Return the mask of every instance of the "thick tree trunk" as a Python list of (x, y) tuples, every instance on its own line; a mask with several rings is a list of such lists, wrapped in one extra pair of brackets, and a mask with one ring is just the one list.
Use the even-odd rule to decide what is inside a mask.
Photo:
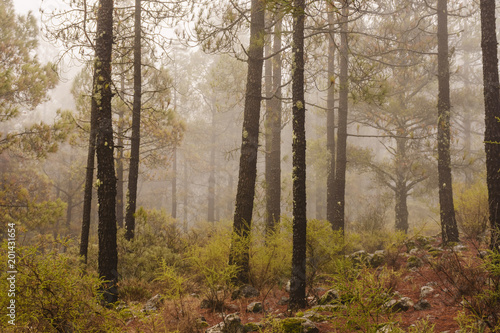
[(408, 192), (405, 181), (399, 181), (396, 183), (395, 198), (395, 227), (397, 231), (401, 231), (406, 234), (409, 228), (408, 215), (409, 217), (407, 203)]
[(333, 230), (339, 230), (343, 232), (345, 228), (345, 182), (347, 158), (346, 156), (347, 150), (347, 127), (348, 105), (348, 15), (349, 0), (344, 0), (342, 9), (341, 24), (340, 67), (339, 106), (338, 119), (336, 170), (335, 175), (335, 185), (333, 198), (334, 214), (332, 224)]
[(290, 288), (290, 295), (289, 308), (294, 309), (303, 308), (307, 305), (306, 296), (306, 232), (307, 228), (306, 207), (306, 147), (305, 124), (304, 76), (304, 36), (305, 0), (294, 0), (293, 42), (292, 93), (292, 114), (293, 143), (292, 141), (293, 167), (292, 175), (293, 181), (293, 242), (292, 265), (292, 274)]
[(500, 171), (500, 130), (500, 123), (498, 120), (500, 117), (500, 87), (498, 69), (498, 56), (496, 30), (495, 4), (494, 0), (480, 0), (481, 20), (481, 43), (483, 62), (483, 70), (485, 113), (485, 141), (488, 197), (491, 230), (492, 228), (490, 248), (495, 251), (500, 251)]
[(437, 8), (438, 16), (438, 87), (439, 91), (438, 98), (438, 165), (439, 191), (440, 212), (442, 235), (442, 240), (444, 244), (451, 242), (459, 242), (459, 237), (455, 214), (453, 198), (450, 149), (450, 112), (451, 108), (450, 97), (450, 78), (448, 53), (447, 0), (438, 0)]
[(327, 177), (327, 196), (326, 200), (327, 212), (327, 219), (334, 227), (335, 215), (335, 200), (334, 196), (335, 186), (335, 172), (336, 168), (335, 143), (335, 72), (335, 47), (333, 28), (334, 30), (334, 9), (332, 4), (328, 1), (328, 15), (329, 31), (327, 35), (328, 41), (328, 73), (327, 108), (327, 127), (326, 131), (327, 139), (328, 164)]
[(98, 188), (97, 190), (99, 207), (98, 212), (99, 216), (98, 231), (99, 246), (98, 261), (98, 267), (99, 277), (106, 281), (103, 295), (106, 303), (115, 303), (118, 296), (116, 285), (118, 279), (117, 266), (117, 245), (116, 234), (117, 230), (116, 221), (116, 181), (114, 165), (114, 152), (111, 104), (112, 95), (111, 88), (111, 61), (113, 38), (113, 0), (101, 0), (97, 15), (97, 31), (95, 70), (94, 75), (92, 101), (92, 108), (97, 110), (97, 137), (96, 144)]
[[(259, 128), (262, 85), (261, 86), (263, 61), (263, 41), (265, 34), (265, 13), (263, 0), (251, 0), (250, 45), (248, 51), (248, 69), (242, 135), (242, 141), (237, 192), (235, 206), (234, 222), (233, 227), (234, 234), (228, 263), (237, 265), (239, 269), (237, 279), (241, 283), (249, 283), (249, 245), (247, 241), (251, 227), (255, 189)], [(243, 242), (242, 247), (234, 242), (239, 242)]]
[(134, 39), (134, 95), (132, 115), (131, 153), (129, 170), (128, 191), (125, 222), (126, 229), (125, 238), (128, 240), (133, 240), (135, 231), (135, 217), (137, 194), (137, 188), (139, 169), (140, 129), (141, 117), (141, 102), (142, 88), (141, 65), (142, 54), (141, 45), (141, 0), (135, 0), (135, 26), (134, 30), (135, 34)]

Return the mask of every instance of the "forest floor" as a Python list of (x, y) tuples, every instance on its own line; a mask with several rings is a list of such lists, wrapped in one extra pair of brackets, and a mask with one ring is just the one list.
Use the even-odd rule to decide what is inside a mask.
[[(398, 279), (393, 284), (392, 290), (405, 297), (409, 297), (416, 304), (421, 298), (421, 287), (432, 285), (433, 291), (424, 297), (430, 304), (430, 308), (425, 310), (417, 310), (412, 306), (406, 311), (392, 315), (390, 320), (400, 328), (406, 331), (410, 329), (415, 323), (424, 321), (434, 326), (434, 330), (424, 332), (445, 332), (454, 333), (461, 328), (456, 320), (460, 312), (464, 311), (463, 303), (472, 302), (475, 295), (482, 290), (480, 283), (485, 283), (485, 272), (482, 265), (483, 261), (480, 257), (480, 250), (475, 243), (469, 242), (459, 245), (460, 250), (447, 249), (443, 251), (439, 246), (439, 242), (434, 239), (434, 243), (411, 251), (404, 249), (395, 257), (391, 264), (385, 264), (391, 269), (397, 272)], [(287, 305), (280, 305), (280, 300), (288, 294), (283, 286), (261, 291), (259, 297), (247, 298), (226, 301), (224, 312), (200, 308), (201, 299), (194, 295), (185, 297), (181, 305), (176, 301), (167, 301), (156, 315), (162, 317), (163, 324), (181, 332), (189, 331), (188, 327), (193, 327), (193, 332), (204, 332), (206, 328), (195, 330), (193, 323), (203, 317), (210, 327), (220, 323), (224, 315), (237, 312), (243, 324), (254, 322), (262, 322), (271, 318), (285, 318), (295, 315), (287, 310)], [(320, 332), (344, 332), (336, 327), (333, 319), (322, 321), (316, 321), (315, 324)], [(134, 331), (147, 331), (144, 320), (130, 320), (126, 325)], [(247, 305), (256, 301), (262, 302), (264, 311), (259, 313), (250, 313), (246, 311)], [(408, 264), (411, 257), (419, 257), (420, 267), (409, 268)], [(316, 288), (317, 294), (322, 295), (328, 288), (328, 284)], [(314, 305), (317, 299), (309, 297), (310, 307)], [(378, 268), (370, 268), (374, 273)]]

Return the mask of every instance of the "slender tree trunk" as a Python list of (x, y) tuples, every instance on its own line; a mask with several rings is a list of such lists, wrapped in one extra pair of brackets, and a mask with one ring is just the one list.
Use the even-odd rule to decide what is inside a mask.
[(141, 98), (142, 92), (141, 61), (142, 57), (141, 53), (141, 0), (135, 0), (135, 26), (134, 30), (135, 34), (134, 43), (134, 95), (132, 115), (131, 153), (129, 170), (128, 193), (125, 223), (126, 228), (125, 239), (130, 240), (134, 239), (135, 227), (135, 217), (137, 194), (137, 188), (139, 169), (140, 129), (141, 117)]
[[(124, 127), (123, 129), (124, 121), (124, 111), (121, 107), (118, 113), (118, 124), (117, 128), (118, 132), (117, 143), (116, 171), (117, 177), (117, 187), (116, 208), (116, 212), (117, 224), (119, 228), (123, 228), (124, 224), (124, 208), (123, 204), (124, 192), (124, 178), (123, 155), (123, 137)], [(125, 90), (125, 76), (123, 73), (121, 76), (121, 91), (124, 92)]]
[(172, 210), (171, 214), (172, 218), (176, 219), (177, 217), (177, 147), (174, 147), (173, 152), (173, 165), (172, 169), (173, 173), (172, 184)]
[(111, 104), (112, 95), (111, 88), (111, 61), (113, 38), (113, 0), (101, 0), (97, 15), (97, 30), (95, 70), (94, 75), (92, 101), (92, 108), (97, 111), (97, 135), (96, 144), (98, 189), (97, 190), (99, 207), (98, 208), (99, 219), (98, 228), (99, 249), (98, 258), (98, 270), (100, 278), (106, 281), (103, 295), (106, 303), (115, 303), (118, 296), (116, 285), (118, 278), (117, 268), (116, 211), (116, 181), (114, 165), (114, 152)]
[(292, 274), (290, 288), (290, 295), (289, 308), (294, 309), (303, 308), (307, 305), (306, 296), (306, 232), (307, 228), (306, 207), (306, 147), (305, 124), (304, 76), (304, 36), (305, 0), (294, 0), (293, 42), (292, 93), (292, 100), (293, 104), (292, 109), (293, 117), (292, 121), (293, 135), (292, 149), (293, 153), (293, 169), (292, 173), (293, 181), (293, 242), (292, 265)]
[(480, 0), (481, 20), (481, 43), (483, 63), (484, 96), (485, 106), (485, 141), (487, 179), (489, 212), (489, 216), (491, 228), (491, 241), (490, 246), (493, 251), (500, 251), (500, 171), (500, 134), (500, 123), (498, 120), (500, 117), (500, 87), (498, 69), (498, 56), (496, 30), (495, 4), (495, 0)]
[[(90, 122), (90, 128), (87, 158), (86, 175), (85, 180), (84, 195), (83, 210), (82, 225), (80, 245), (80, 255), (84, 263), (87, 264), (88, 247), (92, 209), (93, 184), (95, 163), (96, 145), (97, 121), (97, 115), (98, 109), (96, 103), (91, 103)], [(94, 67), (94, 77), (96, 77), (96, 70)], [(98, 63), (99, 59), (95, 61)]]
[[(66, 226), (68, 230), (68, 234), (70, 231), (72, 217), (73, 203), (73, 197), (72, 195), (68, 195), (67, 202), (66, 221)], [(71, 187), (70, 188), (71, 190)]]
[(239, 269), (237, 279), (241, 283), (249, 283), (249, 246), (248, 239), (250, 235), (255, 189), (259, 129), (261, 94), (262, 90), (263, 44), (265, 33), (265, 13), (263, 0), (251, 0), (250, 46), (248, 50), (248, 69), (242, 135), (242, 141), (237, 192), (236, 199), (233, 230), (234, 234), (228, 263), (237, 265)]
[(447, 19), (448, 15), (447, 8), (447, 0), (438, 0), (437, 8), (438, 16), (438, 86), (439, 90), (438, 99), (438, 163), (439, 193), (442, 240), (444, 244), (451, 242), (459, 242), (459, 237), (455, 214), (453, 198), (450, 149), (450, 112), (451, 108), (450, 97), (450, 78), (448, 54), (448, 36)]
[(334, 215), (333, 217), (332, 228), (343, 232), (345, 228), (345, 182), (347, 158), (346, 156), (347, 150), (347, 127), (348, 105), (348, 14), (349, 0), (344, 0), (342, 9), (341, 22), (340, 68), (339, 106), (338, 118), (337, 149), (335, 180), (335, 184), (333, 196)]
[(327, 108), (327, 128), (326, 132), (327, 136), (328, 168), (327, 173), (327, 219), (334, 227), (335, 215), (335, 200), (334, 196), (335, 186), (335, 171), (336, 167), (335, 144), (335, 72), (335, 46), (333, 28), (334, 30), (334, 9), (332, 4), (328, 0), (328, 15), (329, 31), (327, 35), (328, 41), (328, 73)]
[(215, 222), (215, 160), (216, 138), (216, 129), (215, 125), (216, 119), (216, 106), (214, 102), (212, 114), (211, 135), (211, 140), (210, 163), (210, 167), (208, 183), (208, 214), (207, 218), (209, 222)]
[(183, 203), (183, 228), (184, 232), (188, 232), (188, 196), (189, 192), (188, 177), (188, 169), (187, 160), (185, 155), (184, 153), (183, 164), (183, 180), (184, 184)]
[[(271, 126), (272, 120), (272, 107), (273, 107), (271, 99), (273, 95), (273, 75), (272, 71), (273, 61), (270, 57), (272, 53), (272, 48), (270, 44), (270, 34), (269, 31), (266, 35), (266, 41), (264, 51), (265, 57), (267, 58), (264, 63), (264, 81), (266, 101), (265, 102), (265, 119), (264, 124), (265, 146), (265, 185), (266, 209), (265, 217), (266, 225), (266, 234), (269, 234), (273, 230), (274, 221), (271, 210), (272, 196), (270, 186), (271, 178), (273, 177), (271, 167), (272, 139), (272, 130)], [(272, 21), (268, 14), (267, 25), (270, 26)]]

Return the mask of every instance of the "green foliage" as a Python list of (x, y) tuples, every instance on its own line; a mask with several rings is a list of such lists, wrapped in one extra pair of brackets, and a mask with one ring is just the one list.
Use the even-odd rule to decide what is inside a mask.
[[(99, 305), (98, 289), (102, 286), (95, 272), (83, 272), (79, 267), (79, 258), (68, 254), (61, 253), (55, 249), (57, 246), (68, 247), (69, 243), (60, 241), (59, 243), (40, 243), (33, 246), (17, 248), (16, 275), (16, 291), (15, 295), (16, 313), (16, 326), (18, 330), (22, 330), (38, 332), (65, 332), (69, 331), (80, 332), (111, 332), (120, 331), (114, 315), (108, 310)], [(4, 270), (1, 275), (0, 286), (3, 290), (8, 290), (7, 274)], [(0, 304), (5, 309), (10, 301), (7, 293), (1, 293)], [(0, 319), (0, 324), (3, 329), (11, 327), (7, 322), (10, 318), (3, 315)], [(1, 258), (6, 258), (8, 249), (5, 241), (0, 250)]]
[(489, 225), (488, 194), (486, 184), (482, 178), (471, 184), (458, 184), (454, 185), (454, 190), (455, 194), (454, 198), (457, 223), (460, 228), (461, 233), (468, 239), (480, 239), (486, 235)]
[(177, 254), (182, 246), (179, 228), (176, 221), (167, 215), (164, 211), (152, 210), (146, 210), (141, 207), (136, 211), (136, 229), (135, 236), (133, 241), (127, 241), (124, 236), (125, 230), (121, 229), (118, 234), (119, 273), (121, 278), (135, 278), (149, 282), (154, 280), (163, 262), (173, 263), (180, 258)]
[(384, 323), (391, 322), (394, 315), (389, 309), (383, 306), (390, 298), (399, 277), (395, 272), (386, 268), (381, 270), (373, 271), (366, 269), (355, 269), (350, 261), (343, 258), (336, 261), (336, 273), (331, 276), (331, 287), (339, 292), (341, 298), (337, 302), (345, 306), (342, 310), (338, 311), (332, 322), (336, 328), (343, 332), (359, 331), (364, 332), (371, 332), (375, 333)]

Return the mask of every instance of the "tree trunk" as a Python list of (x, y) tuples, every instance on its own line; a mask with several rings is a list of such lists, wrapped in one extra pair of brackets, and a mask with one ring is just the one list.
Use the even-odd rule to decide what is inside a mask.
[(99, 277), (105, 281), (105, 286), (103, 292), (105, 303), (115, 303), (118, 296), (116, 285), (118, 277), (117, 269), (116, 210), (116, 181), (114, 165), (114, 153), (111, 102), (112, 97), (111, 86), (111, 61), (113, 38), (113, 0), (101, 0), (97, 15), (97, 30), (95, 70), (94, 75), (92, 101), (92, 109), (97, 110), (97, 137), (96, 144), (98, 188), (97, 192), (99, 205), (98, 212), (99, 216), (98, 231), (99, 246), (98, 261), (98, 267)]
[(183, 180), (184, 184), (183, 203), (183, 229), (187, 234), (188, 228), (188, 195), (189, 191), (188, 180), (188, 169), (187, 160), (185, 154), (183, 154)]
[(396, 204), (395, 205), (395, 227), (397, 231), (401, 231), (406, 234), (409, 228), (408, 215), (409, 217), (407, 203), (408, 191), (406, 187), (406, 182), (400, 180), (396, 182), (395, 199)]
[[(272, 49), (270, 43), (270, 31), (266, 35), (266, 41), (264, 51), (265, 57), (267, 58), (264, 63), (264, 81), (266, 101), (265, 102), (265, 119), (264, 124), (265, 146), (265, 184), (266, 210), (265, 214), (266, 228), (266, 235), (272, 232), (274, 221), (271, 210), (272, 196), (270, 186), (271, 178), (273, 177), (271, 167), (272, 134), (272, 130), (271, 126), (272, 120), (272, 107), (273, 107), (271, 99), (273, 95), (273, 72), (272, 74), (273, 59), (269, 57), (272, 53)], [(270, 26), (272, 22), (269, 14), (266, 25)]]
[(437, 8), (438, 18), (438, 87), (439, 91), (438, 98), (438, 164), (439, 194), (442, 240), (444, 244), (451, 242), (459, 242), (459, 237), (455, 214), (453, 199), (450, 148), (450, 111), (451, 107), (450, 100), (450, 86), (449, 82), (450, 78), (448, 53), (447, 0), (438, 0)]
[(210, 163), (210, 167), (208, 183), (208, 214), (207, 216), (208, 222), (215, 222), (215, 160), (216, 138), (216, 129), (215, 125), (216, 117), (216, 105), (214, 102), (212, 114), (211, 135), (211, 140)]
[(335, 183), (333, 198), (334, 213), (332, 225), (333, 230), (339, 230), (343, 232), (345, 228), (345, 182), (347, 158), (346, 156), (347, 150), (347, 127), (348, 105), (348, 15), (349, 0), (344, 0), (342, 9), (341, 22), (340, 68), (339, 106), (338, 118), (337, 149)]
[(137, 194), (137, 188), (139, 169), (140, 128), (141, 116), (141, 100), (142, 90), (141, 61), (142, 57), (141, 52), (141, 0), (135, 0), (135, 26), (134, 31), (135, 33), (134, 40), (134, 95), (132, 115), (131, 153), (129, 171), (128, 192), (125, 223), (126, 228), (125, 239), (130, 240), (134, 239), (135, 227), (135, 217)]
[(493, 251), (500, 251), (500, 171), (500, 134), (500, 124), (498, 120), (500, 117), (500, 87), (498, 71), (498, 56), (496, 30), (495, 4), (495, 0), (480, 0), (481, 20), (481, 43), (483, 62), (483, 70), (485, 113), (485, 144), (488, 194), (489, 212), (489, 216), (491, 228), (491, 241), (490, 246)]
[(334, 75), (335, 65), (335, 47), (333, 28), (334, 30), (334, 9), (332, 4), (328, 1), (328, 17), (329, 31), (327, 35), (328, 41), (328, 73), (327, 108), (327, 127), (326, 131), (327, 139), (328, 164), (327, 177), (327, 219), (334, 227), (335, 215), (335, 200), (334, 196), (335, 186), (335, 171), (336, 167), (335, 144), (335, 79)]
[(292, 309), (304, 308), (307, 304), (306, 297), (306, 231), (307, 227), (306, 210), (306, 147), (305, 124), (304, 76), (304, 36), (305, 4), (305, 0), (294, 0), (293, 39), (293, 47), (292, 51), (293, 55), (292, 80), (292, 118), (293, 140), (292, 145), (293, 159), (293, 169), (292, 173), (293, 183), (293, 242), (292, 265), (292, 274), (290, 288), (290, 293), (289, 308)]
[[(238, 183), (235, 207), (233, 230), (234, 234), (228, 263), (237, 265), (239, 269), (237, 279), (241, 283), (249, 283), (249, 246), (247, 239), (250, 233), (255, 189), (259, 128), (261, 95), (262, 89), (263, 45), (265, 22), (264, 0), (251, 0), (250, 42), (248, 53), (248, 69), (242, 135), (242, 140)], [(239, 247), (235, 242), (243, 242)]]
[(172, 210), (171, 214), (172, 218), (176, 219), (177, 217), (177, 149), (178, 148), (174, 147), (173, 152), (173, 165), (172, 192)]
[[(117, 224), (119, 228), (123, 228), (124, 224), (124, 208), (123, 204), (124, 192), (124, 185), (123, 148), (124, 142), (123, 144), (124, 120), (124, 110), (120, 107), (118, 114), (118, 124), (117, 129), (118, 133), (117, 144), (116, 169), (117, 179), (117, 187), (116, 208), (116, 212)], [(125, 76), (123, 73), (121, 76), (121, 91), (124, 92), (125, 90)]]

